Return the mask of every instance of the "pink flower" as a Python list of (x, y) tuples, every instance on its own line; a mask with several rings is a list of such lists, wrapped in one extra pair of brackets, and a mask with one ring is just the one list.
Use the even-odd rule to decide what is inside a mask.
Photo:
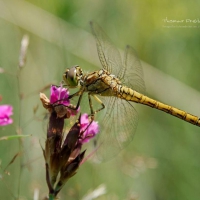
[(50, 89), (51, 94), (50, 95), (50, 103), (53, 104), (61, 104), (67, 106), (71, 103), (70, 102), (68, 98), (69, 96), (69, 92), (67, 88), (59, 87), (52, 85)]
[(3, 126), (13, 123), (13, 120), (9, 117), (14, 113), (12, 112), (13, 108), (13, 107), (9, 105), (0, 105), (0, 126)]
[(89, 142), (91, 138), (92, 139), (99, 131), (99, 126), (97, 122), (95, 121), (94, 121), (90, 124), (91, 121), (89, 120), (88, 115), (88, 113), (87, 115), (86, 113), (81, 115), (81, 119), (80, 121), (81, 127), (80, 131), (82, 132), (81, 139), (79, 139), (79, 143), (83, 144)]
[(64, 139), (64, 128), (65, 120), (79, 111), (80, 107), (75, 110), (76, 106), (71, 105), (69, 99), (69, 91), (65, 88), (61, 87), (51, 86), (51, 90), (50, 101), (45, 94), (40, 93), (40, 98), (45, 109), (49, 110), (50, 114), (47, 132), (47, 139), (45, 145), (45, 149), (43, 149), (43, 154), (45, 159), (46, 165), (46, 179), (49, 189), (54, 196), (58, 194), (68, 180), (70, 178), (75, 175), (77, 171), (79, 166), (86, 161), (83, 161), (86, 150), (81, 151), (83, 144), (87, 142), (96, 135), (99, 131), (99, 127), (97, 122), (91, 120), (91, 118), (86, 114), (79, 115), (79, 117), (69, 131)]
[[(69, 92), (67, 88), (59, 87), (55, 86), (51, 86), (50, 102), (54, 107), (54, 109), (59, 117), (63, 117), (65, 115), (66, 111), (70, 112), (70, 116), (74, 116), (75, 115), (79, 112), (80, 108), (80, 107), (76, 110), (71, 108), (69, 98)], [(98, 123), (94, 121), (91, 124), (91, 119), (89, 119), (88, 114), (84, 113), (86, 114), (82, 114), (80, 120), (80, 131), (78, 143), (82, 145), (83, 144), (88, 142), (99, 132), (99, 128)]]
[[(52, 85), (50, 91), (51, 95), (50, 93), (50, 103), (55, 105), (54, 106), (54, 107), (60, 105), (62, 105), (66, 107), (70, 105), (70, 102), (68, 98), (69, 98), (69, 92), (67, 88), (63, 88), (62, 86), (59, 87)], [(77, 110), (73, 109), (68, 109), (68, 112), (69, 110), (71, 116), (73, 116), (77, 114), (79, 112), (80, 108), (80, 106)]]

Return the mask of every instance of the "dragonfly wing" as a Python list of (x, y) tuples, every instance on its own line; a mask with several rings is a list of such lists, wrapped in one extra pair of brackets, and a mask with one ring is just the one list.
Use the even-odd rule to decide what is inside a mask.
[(132, 47), (128, 46), (127, 46), (125, 50), (123, 64), (124, 67), (123, 67), (119, 78), (123, 80), (125, 85), (143, 94), (145, 93), (145, 83), (143, 77), (143, 71), (141, 63), (139, 58), (138, 57), (136, 52)]
[(136, 111), (130, 102), (115, 97), (111, 97), (109, 98), (103, 97), (102, 100), (105, 104), (106, 108), (102, 111), (98, 113), (97, 113), (95, 121), (97, 118), (100, 128), (100, 132), (98, 135), (97, 145), (101, 146), (100, 147), (97, 152), (97, 157), (101, 160), (105, 161), (110, 159), (114, 157), (116, 155), (132, 141), (135, 132), (137, 127), (138, 121), (138, 115)]
[(92, 32), (96, 40), (96, 43), (98, 55), (101, 63), (104, 69), (115, 75), (117, 75), (120, 69), (123, 65), (122, 66), (122, 61), (120, 53), (117, 48), (113, 45), (109, 38), (104, 32), (99, 25), (94, 22), (90, 22)]
[[(101, 132), (100, 132), (98, 141), (99, 145), (103, 145), (97, 152), (98, 157), (103, 160), (106, 160), (111, 158), (115, 155), (132, 141), (134, 133), (135, 133), (138, 121), (138, 115), (136, 111), (130, 102), (121, 99), (116, 97), (104, 97), (100, 97), (105, 105), (105, 109), (104, 109), (95, 115), (96, 119), (99, 123)], [(105, 69), (123, 81), (125, 85), (139, 92), (144, 93), (145, 89), (145, 85), (143, 79), (143, 74), (142, 67), (140, 61), (135, 52), (131, 47), (127, 46), (125, 51), (123, 63), (122, 64), (120, 53), (116, 47), (112, 44), (110, 40), (101, 28), (95, 23), (91, 21), (90, 25), (91, 25), (92, 32), (95, 37), (96, 41), (97, 49), (100, 61), (104, 69)]]
[(114, 46), (109, 38), (104, 32), (99, 25), (93, 22), (90, 23), (92, 31), (92, 32), (96, 40), (97, 49), (100, 61), (104, 69), (115, 75), (121, 80), (122, 80), (125, 85), (139, 92), (144, 94), (145, 92), (145, 85), (143, 77), (143, 71), (140, 60), (137, 55), (136, 51), (131, 47), (127, 46), (125, 50), (123, 64), (122, 62), (120, 53), (118, 49)]

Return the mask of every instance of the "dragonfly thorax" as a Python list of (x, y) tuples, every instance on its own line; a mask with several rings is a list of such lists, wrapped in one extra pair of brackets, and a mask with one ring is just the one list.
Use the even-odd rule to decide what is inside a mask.
[(82, 82), (81, 86), (83, 87), (85, 92), (89, 92), (91, 94), (95, 94), (103, 96), (116, 96), (118, 88), (121, 83), (119, 79), (114, 75), (113, 75), (106, 70), (104, 69), (100, 69), (102, 70), (92, 72), (84, 75), (82, 77)]

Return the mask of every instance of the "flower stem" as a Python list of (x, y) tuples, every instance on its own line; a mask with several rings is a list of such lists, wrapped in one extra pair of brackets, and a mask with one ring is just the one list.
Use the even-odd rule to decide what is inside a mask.
[(49, 200), (55, 200), (56, 196), (55, 198), (55, 195), (50, 193), (49, 196)]

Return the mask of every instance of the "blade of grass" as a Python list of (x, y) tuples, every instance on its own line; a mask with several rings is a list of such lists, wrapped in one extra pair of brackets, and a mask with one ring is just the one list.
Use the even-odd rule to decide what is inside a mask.
[(0, 141), (3, 140), (9, 140), (22, 138), (32, 136), (30, 135), (12, 135), (10, 136), (6, 136), (0, 137)]

